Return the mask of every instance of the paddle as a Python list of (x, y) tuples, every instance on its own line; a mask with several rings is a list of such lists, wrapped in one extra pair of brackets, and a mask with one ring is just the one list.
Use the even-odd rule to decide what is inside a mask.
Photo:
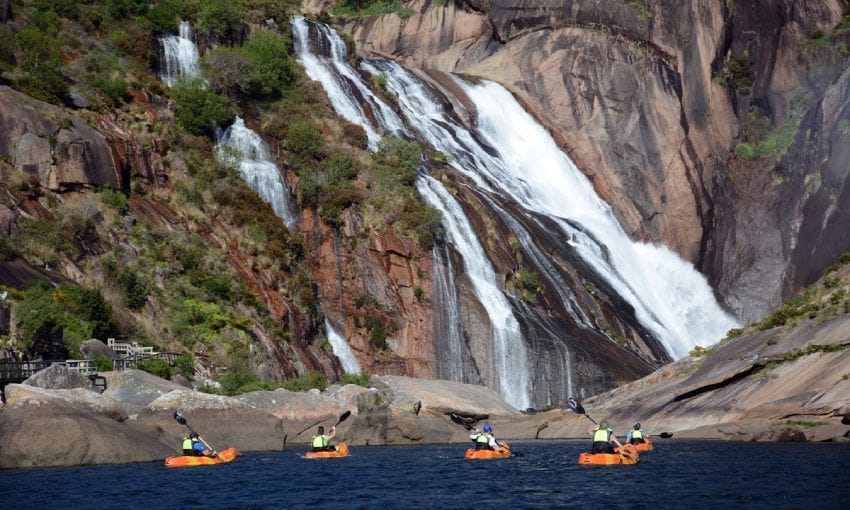
[(189, 426), (187, 421), (185, 417), (179, 412), (175, 411), (174, 418), (178, 423), (187, 427), (191, 434), (195, 434), (198, 438), (201, 443), (205, 445), (208, 450), (212, 451), (215, 456), (220, 458), (220, 457), (215, 448), (214, 448), (208, 443)]
[(598, 425), (596, 421), (588, 415), (586, 414), (585, 410), (581, 404), (574, 398), (570, 397), (568, 400), (568, 404), (571, 410), (576, 413), (583, 415), (595, 424)]
[[(578, 414), (582, 414), (595, 424), (599, 424), (588, 415), (587, 415), (583, 407), (580, 403), (571, 397), (568, 399), (568, 403), (571, 410)], [(658, 434), (658, 437), (667, 439), (673, 437), (673, 434), (669, 432), (662, 432)]]
[[(449, 414), (451, 421), (464, 427), (468, 431), (473, 430), (472, 426), (468, 424), (466, 420), (458, 415), (453, 413)], [(513, 450), (509, 445), (508, 448), (512, 455), (519, 457), (524, 456), (524, 453)]]
[[(338, 421), (334, 427), (339, 425), (340, 423), (344, 421), (351, 415), (351, 411), (346, 411), (340, 415)], [(309, 429), (313, 428), (321, 424), (327, 420), (322, 420), (306, 427), (298, 432), (296, 435), (300, 435), (301, 434)]]

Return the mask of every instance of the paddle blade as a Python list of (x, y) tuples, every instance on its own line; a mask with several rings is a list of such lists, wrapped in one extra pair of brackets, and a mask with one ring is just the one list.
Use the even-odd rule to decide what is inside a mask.
[(340, 415), (337, 425), (338, 425), (345, 420), (351, 415), (351, 411), (346, 411), (341, 415)]
[(174, 419), (180, 424), (183, 425), (187, 425), (187, 421), (183, 415), (178, 412), (175, 411), (174, 415)]
[(471, 430), (472, 428), (463, 418), (456, 414), (452, 413), (450, 414), (449, 415), (450, 419), (455, 423), (462, 426), (467, 430)]
[(577, 400), (571, 397), (568, 400), (568, 402), (569, 406), (572, 411), (578, 414), (586, 414), (585, 410), (581, 404), (579, 404)]
[(670, 438), (674, 435), (672, 433), (668, 432), (663, 432), (659, 434), (659, 437), (664, 438)]

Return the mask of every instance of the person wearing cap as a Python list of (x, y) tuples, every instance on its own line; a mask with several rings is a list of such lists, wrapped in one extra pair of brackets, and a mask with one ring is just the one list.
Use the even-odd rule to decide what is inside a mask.
[(649, 438), (649, 434), (642, 431), (640, 423), (634, 423), (633, 430), (629, 431), (627, 435), (627, 442), (635, 445), (645, 443), (647, 438)]
[(612, 454), (616, 453), (612, 444), (613, 443), (620, 447), (624, 446), (619, 441), (613, 430), (609, 428), (607, 421), (602, 420), (597, 427), (590, 429), (590, 432), (593, 438), (591, 454), (605, 453)]
[(485, 424), (483, 428), (483, 432), (479, 432), (478, 429), (473, 429), (473, 433), (470, 435), (470, 439), (475, 443), (475, 449), (478, 450), (484, 449), (485, 450), (495, 450), (500, 446), (492, 433), (492, 428), (489, 424)]
[(325, 430), (323, 426), (319, 426), (316, 434), (311, 440), (312, 451), (316, 452), (323, 451), (335, 451), (337, 447), (330, 445), (329, 441), (335, 437), (335, 426), (333, 426), (329, 435), (324, 434)]

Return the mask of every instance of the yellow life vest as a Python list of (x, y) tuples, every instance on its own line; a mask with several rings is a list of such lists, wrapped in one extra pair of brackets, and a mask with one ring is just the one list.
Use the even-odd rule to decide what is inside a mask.
[(481, 433), (483, 434), (479, 434), (476, 439), (476, 443), (489, 444), (490, 440), (492, 436), (493, 435)]
[(597, 428), (594, 432), (593, 437), (593, 442), (609, 442), (610, 435), (612, 431), (609, 429), (601, 429)]
[(329, 443), (328, 438), (324, 435), (317, 435), (313, 437), (311, 443), (313, 448), (326, 448)]
[(187, 437), (186, 436), (183, 440), (182, 445), (182, 449), (185, 450), (189, 450), (193, 449), (193, 442), (191, 438)]
[(639, 439), (643, 438), (643, 434), (641, 430), (634, 430), (632, 433), (632, 438), (635, 439)]

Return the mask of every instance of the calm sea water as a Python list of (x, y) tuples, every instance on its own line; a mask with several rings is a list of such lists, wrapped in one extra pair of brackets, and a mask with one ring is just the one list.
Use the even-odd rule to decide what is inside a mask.
[(302, 460), (303, 449), (240, 455), (232, 464), (167, 470), (160, 462), (73, 468), (0, 471), (0, 508), (12, 510), (95, 508), (99, 509), (220, 508), (258, 509), (297, 508), (371, 509), (420, 508), (630, 508), (638, 509), (681, 508), (850, 509), (850, 444), (684, 442), (658, 440), (654, 451), (641, 455), (641, 463), (631, 466), (581, 467), (576, 464), (577, 456), (588, 446), (586, 441), (516, 442), (513, 447), (525, 456), (485, 461), (465, 461), (463, 455), (466, 445), (438, 445), (395, 447), (352, 447), (349, 458), (322, 460)]

